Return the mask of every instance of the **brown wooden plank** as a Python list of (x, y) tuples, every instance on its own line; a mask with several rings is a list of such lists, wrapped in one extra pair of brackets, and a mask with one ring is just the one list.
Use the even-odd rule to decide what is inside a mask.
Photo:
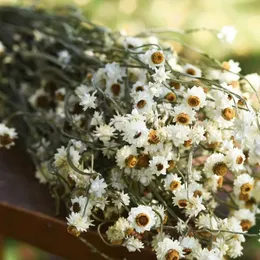
[[(66, 223), (62, 221), (44, 214), (30, 211), (3, 203), (0, 203), (0, 234), (9, 237), (26, 242), (53, 254), (64, 257), (67, 259), (87, 259), (100, 260), (105, 259), (95, 253), (93, 253), (82, 241), (66, 232)], [(126, 249), (121, 247), (116, 248), (107, 246), (102, 242), (97, 233), (90, 231), (84, 234), (84, 238), (102, 252), (116, 259), (151, 259), (149, 260), (155, 259), (152, 253), (144, 250), (142, 253), (128, 253)]]
[(41, 212), (50, 215), (55, 215), (55, 203), (54, 199), (50, 195), (48, 187), (39, 183), (39, 182), (35, 177), (35, 171), (34, 166), (24, 148), (18, 145), (8, 150), (0, 148), (0, 201), (9, 203), (9, 204), (18, 206), (27, 209)]

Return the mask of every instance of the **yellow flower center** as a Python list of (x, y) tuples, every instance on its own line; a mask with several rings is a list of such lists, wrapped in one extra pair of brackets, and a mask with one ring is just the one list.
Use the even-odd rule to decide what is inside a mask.
[(115, 83), (111, 86), (111, 90), (114, 95), (117, 96), (120, 94), (121, 87), (120, 84), (116, 83)]
[(222, 110), (222, 116), (225, 120), (229, 121), (233, 119), (235, 116), (235, 110), (232, 108), (224, 108), (226, 109)]
[(138, 158), (135, 156), (133, 155), (131, 155), (127, 157), (125, 161), (125, 162), (127, 166), (127, 167), (132, 168), (134, 168), (136, 166), (138, 162)]
[(246, 104), (244, 100), (243, 99), (239, 99), (237, 103), (238, 105), (243, 106)]
[(11, 144), (13, 140), (8, 134), (3, 134), (5, 135), (0, 135), (0, 142), (3, 146)]
[(212, 169), (214, 173), (215, 174), (220, 176), (224, 176), (228, 171), (228, 168), (224, 162), (219, 162), (215, 164)]
[(147, 154), (140, 154), (138, 157), (138, 161), (137, 166), (140, 168), (147, 168), (149, 165), (149, 155)]
[(189, 97), (187, 103), (188, 101), (189, 106), (194, 107), (196, 107), (200, 105), (200, 101), (199, 97), (195, 96), (191, 96)]
[(144, 108), (147, 103), (145, 100), (140, 100), (139, 102), (138, 100), (137, 106), (139, 109)]
[(122, 239), (118, 240), (113, 240), (112, 239), (111, 244), (116, 245), (121, 245), (123, 241)]
[(230, 85), (232, 85), (232, 87), (237, 88), (241, 85), (240, 84), (239, 81), (231, 81)]
[(242, 194), (249, 194), (252, 189), (253, 189), (253, 185), (249, 183), (246, 183), (242, 185), (240, 189)]
[(136, 220), (137, 225), (139, 226), (143, 226), (143, 227), (147, 225), (149, 222), (149, 218), (146, 214), (142, 213), (141, 213), (137, 215), (135, 220)]
[(220, 143), (218, 142), (213, 142), (209, 144), (208, 145), (209, 149), (214, 149), (218, 147)]
[(223, 176), (220, 176), (217, 182), (218, 186), (218, 188), (221, 188), (223, 185), (223, 178), (224, 180)]
[(170, 184), (170, 189), (173, 191), (179, 188), (181, 184), (180, 182), (175, 180), (176, 181), (172, 181)]
[(72, 226), (68, 226), (67, 228), (67, 232), (77, 237), (79, 236), (81, 232), (77, 230), (77, 228), (76, 227), (71, 225)]
[(188, 201), (186, 199), (182, 199), (178, 201), (178, 203), (179, 207), (184, 208), (186, 208), (188, 205)]
[(148, 142), (152, 144), (156, 144), (160, 142), (160, 139), (158, 135), (157, 136), (157, 131), (153, 129), (151, 129), (149, 133), (148, 140)]
[(175, 88), (177, 90), (179, 90), (181, 88), (181, 84), (180, 83), (175, 81), (172, 81), (169, 83), (170, 87)]
[(65, 100), (64, 99), (64, 95), (61, 93), (56, 93), (55, 98), (56, 96), (56, 100), (61, 101)]
[(144, 91), (144, 87), (142, 86), (138, 86), (135, 88), (136, 92), (139, 92)]
[(251, 198), (245, 202), (247, 203), (245, 204), (246, 208), (251, 209), (254, 205), (255, 203), (256, 205), (256, 200), (253, 198)]
[(184, 141), (184, 145), (183, 143), (184, 147), (188, 148), (191, 147), (192, 143), (192, 140), (191, 139), (189, 140)]
[(181, 124), (185, 125), (189, 124), (190, 120), (190, 118), (188, 114), (184, 113), (181, 113), (177, 115), (176, 121)]
[(190, 255), (192, 253), (192, 249), (190, 248), (184, 248), (183, 251), (185, 255)]
[(168, 251), (165, 257), (166, 259), (167, 260), (179, 260), (179, 252), (177, 250), (173, 249), (172, 249)]
[(154, 52), (151, 56), (151, 59), (154, 64), (161, 64), (164, 60), (164, 55), (159, 51)]
[(162, 169), (164, 168), (162, 164), (157, 164), (156, 166), (158, 171), (164, 170)]
[(43, 96), (39, 96), (36, 100), (36, 106), (42, 108), (46, 108), (48, 107), (50, 103), (48, 97), (45, 95), (41, 95)]
[(172, 92), (168, 93), (165, 97), (165, 99), (166, 99), (170, 102), (175, 102), (176, 100), (176, 95)]
[(244, 194), (245, 193), (240, 192), (239, 196), (239, 200), (247, 202), (249, 199), (249, 194), (248, 193)]
[(248, 220), (242, 220), (240, 223), (241, 226), (243, 231), (248, 231), (251, 227), (252, 225), (250, 221)]
[(174, 169), (175, 167), (175, 161), (174, 160), (170, 160), (168, 161), (169, 167), (168, 166), (167, 171), (170, 171)]
[(242, 164), (243, 162), (243, 157), (242, 156), (238, 156), (236, 160), (237, 165), (238, 164)]
[(198, 190), (195, 190), (193, 194), (193, 197), (197, 198), (195, 197), (201, 197), (202, 195), (202, 191)]
[(75, 202), (72, 207), (73, 211), (73, 212), (77, 213), (80, 212), (80, 208), (81, 210), (79, 203), (77, 202)]
[(226, 61), (222, 63), (222, 68), (226, 70), (230, 70), (230, 66), (228, 62), (227, 63)]
[(196, 75), (196, 71), (192, 68), (188, 68), (186, 71), (187, 74), (194, 76)]

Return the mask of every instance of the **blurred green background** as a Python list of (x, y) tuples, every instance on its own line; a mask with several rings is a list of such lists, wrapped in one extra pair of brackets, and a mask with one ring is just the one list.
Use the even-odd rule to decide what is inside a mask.
[[(53, 8), (58, 5), (77, 5), (88, 18), (99, 24), (107, 26), (114, 30), (123, 30), (130, 34), (135, 34), (148, 28), (177, 28), (181, 29), (200, 28), (204, 27), (212, 29), (219, 29), (225, 25), (232, 25), (239, 31), (233, 44), (230, 45), (221, 43), (211, 34), (207, 32), (201, 32), (184, 37), (186, 41), (212, 55), (220, 59), (226, 59), (231, 58), (240, 62), (243, 70), (244, 74), (256, 72), (260, 73), (260, 0), (152, 0), (44, 0), (40, 1), (22, 0), (0, 0), (0, 4), (4, 5), (8, 4), (21, 5), (39, 5), (43, 7)], [(11, 240), (7, 240), (4, 260), (24, 260), (55, 259), (47, 254), (26, 245)], [(249, 240), (246, 247), (245, 254), (241, 259), (254, 260), (260, 259), (260, 244), (252, 240)], [(254, 229), (259, 230), (260, 226)]]
[(217, 57), (223, 59), (227, 57), (234, 57), (243, 64), (243, 70), (245, 74), (249, 72), (260, 72), (259, 59), (260, 61), (260, 32), (259, 28), (260, 20), (260, 0), (219, 0), (215, 1), (211, 0), (44, 0), (40, 1), (24, 0), (0, 0), (0, 3), (5, 4), (32, 5), (30, 4), (40, 5), (50, 8), (61, 4), (72, 5), (77, 5), (87, 17), (99, 24), (107, 26), (115, 30), (124, 30), (131, 34), (134, 34), (148, 28), (153, 28), (157, 27), (164, 28), (199, 28), (204, 27), (218, 29), (225, 25), (232, 25), (236, 27), (239, 32), (235, 41), (232, 45), (226, 45), (219, 42), (212, 34), (206, 32), (202, 32), (186, 37), (188, 41)]

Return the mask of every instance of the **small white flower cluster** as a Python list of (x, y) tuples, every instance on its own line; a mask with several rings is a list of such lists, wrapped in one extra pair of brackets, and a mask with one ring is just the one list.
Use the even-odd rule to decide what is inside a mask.
[[(86, 76), (74, 89), (57, 87), (50, 95), (49, 84), (42, 82), (42, 87), (28, 94), (28, 100), (37, 113), (50, 121), (62, 135), (61, 141), (57, 143), (52, 160), (43, 152), (48, 150), (51, 144), (44, 139), (35, 147), (39, 163), (36, 175), (43, 183), (63, 185), (64, 190), (60, 197), (71, 199), (66, 202), (70, 209), (70, 213), (67, 219), (69, 232), (77, 236), (86, 231), (92, 226), (112, 222), (102, 238), (112, 245), (123, 245), (131, 252), (147, 247), (154, 250), (158, 259), (218, 259), (235, 258), (242, 255), (243, 243), (249, 229), (256, 224), (256, 215), (260, 213), (258, 206), (260, 202), (260, 177), (257, 170), (260, 163), (260, 139), (259, 118), (254, 101), (260, 89), (260, 77), (256, 74), (241, 76), (239, 63), (232, 60), (226, 61), (220, 65), (210, 58), (207, 66), (200, 61), (189, 62), (178, 55), (171, 44), (167, 42), (160, 42), (156, 37), (129, 37), (121, 36), (114, 42), (111, 38), (106, 47), (109, 51), (102, 53), (95, 49), (85, 52), (90, 58), (100, 60), (99, 68), (91, 67)], [(15, 131), (0, 123), (0, 146), (10, 147), (16, 137)], [(236, 34), (231, 27), (226, 27), (218, 34), (218, 38), (231, 42)], [(59, 60), (67, 70), (73, 59), (66, 50), (58, 52)]]
[(14, 141), (17, 137), (18, 137), (16, 132), (14, 128), (10, 128), (5, 125), (6, 124), (0, 123), (0, 148), (3, 147), (7, 148), (8, 149), (15, 144)]

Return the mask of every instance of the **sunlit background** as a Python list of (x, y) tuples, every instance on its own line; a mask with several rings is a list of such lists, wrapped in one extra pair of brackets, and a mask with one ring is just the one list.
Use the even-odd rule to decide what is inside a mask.
[(222, 58), (230, 56), (235, 57), (245, 65), (244, 70), (246, 72), (260, 71), (257, 61), (260, 60), (260, 32), (259, 28), (260, 20), (260, 0), (219, 0), (215, 1), (211, 0), (44, 0), (40, 1), (24, 0), (0, 0), (1, 4), (10, 4), (29, 5), (33, 4), (51, 8), (59, 4), (76, 5), (80, 7), (85, 15), (98, 24), (105, 25), (115, 30), (124, 30), (131, 34), (134, 34), (148, 28), (153, 28), (157, 27), (164, 28), (199, 28), (204, 27), (218, 29), (225, 25), (232, 25), (236, 27), (238, 31), (236, 41), (230, 46), (219, 43), (212, 34), (205, 32), (198, 33), (187, 37), (187, 41), (191, 42), (195, 45), (209, 52), (213, 55)]
[[(0, 0), (0, 4), (28, 5), (35, 5), (45, 7), (52, 8), (58, 5), (77, 5), (88, 18), (99, 24), (107, 26), (114, 30), (123, 30), (133, 35), (148, 28), (172, 28), (181, 29), (200, 28), (219, 29), (225, 25), (232, 25), (239, 31), (233, 44), (229, 45), (221, 43), (213, 34), (204, 31), (184, 37), (186, 41), (195, 46), (222, 60), (232, 58), (240, 62), (243, 69), (244, 74), (256, 72), (260, 73), (260, 0), (154, 0), (50, 0), (34, 1), (24, 0)], [(22, 253), (25, 249), (32, 255), (24, 257), (19, 255), (19, 247), (21, 245), (14, 242), (9, 242), (5, 259), (11, 260), (32, 259), (50, 259), (46, 254), (42, 254), (30, 248), (22, 246)], [(256, 250), (260, 245), (249, 241), (246, 254), (243, 259), (250, 259), (255, 260), (260, 259), (260, 257)]]

